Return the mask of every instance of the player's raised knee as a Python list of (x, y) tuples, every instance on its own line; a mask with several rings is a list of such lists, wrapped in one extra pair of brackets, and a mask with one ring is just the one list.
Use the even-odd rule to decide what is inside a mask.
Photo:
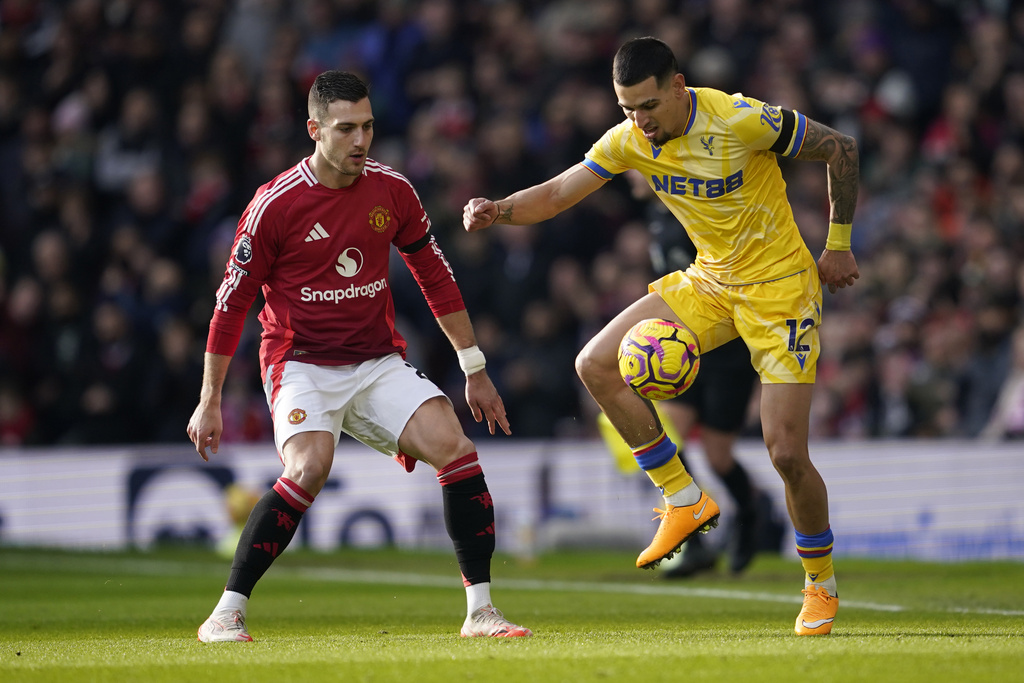
[(599, 381), (601, 372), (601, 365), (593, 352), (591, 345), (587, 344), (578, 354), (575, 361), (575, 368), (578, 375), (585, 385), (590, 386)]

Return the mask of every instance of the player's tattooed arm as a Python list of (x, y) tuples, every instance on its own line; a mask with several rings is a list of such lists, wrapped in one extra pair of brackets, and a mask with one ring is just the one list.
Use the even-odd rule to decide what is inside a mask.
[[(488, 224), (501, 223), (523, 225), (540, 223), (553, 217), (576, 204), (588, 195), (604, 185), (606, 181), (593, 173), (581, 164), (576, 164), (560, 174), (544, 182), (516, 192), (496, 202), (485, 201)], [(464, 224), (469, 230), (473, 226), (476, 210), (464, 214)]]
[(510, 200), (504, 200), (495, 203), (498, 208), (498, 214), (493, 223), (513, 223), (512, 219), (514, 204), (514, 202)]
[(859, 156), (856, 142), (853, 138), (808, 118), (804, 141), (797, 158), (825, 161), (828, 167), (828, 191), (831, 208), (829, 234), (829, 239), (836, 238), (831, 247), (826, 240), (826, 247), (818, 261), (818, 273), (821, 283), (827, 286), (831, 293), (854, 284), (859, 277), (859, 270), (849, 244), (850, 227), (841, 228), (852, 224), (859, 186)]
[(853, 222), (859, 186), (859, 154), (856, 141), (853, 137), (846, 135), (813, 120), (807, 118), (807, 127), (803, 144), (796, 158), (800, 159), (825, 161), (828, 166), (828, 176), (829, 194), (832, 207), (831, 222), (849, 224)]

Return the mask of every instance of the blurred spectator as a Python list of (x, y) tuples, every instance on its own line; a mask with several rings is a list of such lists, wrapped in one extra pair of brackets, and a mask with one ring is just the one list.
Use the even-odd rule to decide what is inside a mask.
[(7, 447), (12, 447), (25, 445), (33, 430), (35, 419), (34, 410), (19, 387), (9, 382), (0, 382), (0, 446)]
[(157, 173), (163, 159), (159, 105), (153, 92), (140, 85), (127, 93), (122, 101), (120, 115), (116, 123), (112, 123), (101, 132), (97, 145), (95, 167), (95, 177), (97, 190), (108, 194), (119, 195), (125, 192), (132, 179), (141, 172)]
[(162, 442), (173, 442), (180, 438), (182, 419), (187, 424), (192, 412), (196, 398), (195, 386), (202, 381), (203, 368), (194, 330), (182, 318), (170, 317), (164, 319), (159, 327), (159, 358), (150, 366), (148, 375), (143, 380), (145, 384), (143, 395), (145, 415), (147, 419), (147, 440)]
[(549, 438), (561, 435), (574, 436), (566, 424), (577, 414), (576, 403), (574, 359), (578, 349), (572, 338), (565, 335), (562, 329), (562, 320), (553, 306), (545, 301), (536, 300), (529, 303), (522, 312), (521, 340), (507, 351), (508, 359), (500, 376), (504, 402), (509, 413), (516, 415), (515, 434), (529, 438)]
[(76, 406), (76, 417), (68, 424), (62, 440), (68, 443), (127, 443), (148, 440), (144, 410), (143, 395), (145, 371), (154, 360), (145, 344), (139, 343), (127, 312), (115, 302), (99, 303), (92, 316), (92, 333), (84, 340), (81, 357), (68, 393)]
[(126, 183), (124, 189), (124, 202), (119, 202), (111, 217), (111, 224), (121, 228), (134, 230), (145, 244), (156, 253), (165, 253), (179, 237), (175, 213), (172, 206), (164, 176), (157, 167), (145, 167), (137, 170)]
[(504, 328), (518, 331), (525, 310), (529, 303), (543, 298), (546, 288), (545, 274), (548, 269), (550, 256), (539, 249), (541, 227), (534, 225), (500, 225), (496, 231), (496, 250), (498, 258), (491, 276), (494, 282), (493, 295), (490, 302), (492, 313)]

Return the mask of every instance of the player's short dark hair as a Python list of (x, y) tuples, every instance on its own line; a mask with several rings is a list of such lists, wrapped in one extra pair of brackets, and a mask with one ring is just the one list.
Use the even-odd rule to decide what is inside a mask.
[(640, 37), (628, 41), (621, 46), (615, 56), (613, 66), (613, 79), (616, 84), (627, 87), (636, 85), (654, 76), (660, 89), (679, 71), (677, 59), (670, 47), (661, 40), (651, 37)]
[(335, 101), (341, 100), (351, 102), (357, 102), (369, 96), (369, 86), (357, 76), (349, 72), (337, 70), (329, 70), (318, 75), (309, 91), (308, 100), (308, 112), (311, 119), (319, 121), (326, 117), (328, 105)]

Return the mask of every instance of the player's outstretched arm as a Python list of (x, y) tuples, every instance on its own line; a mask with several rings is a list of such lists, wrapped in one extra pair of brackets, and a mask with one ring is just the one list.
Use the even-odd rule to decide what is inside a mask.
[(460, 365), (466, 375), (466, 400), (477, 423), (486, 418), (490, 434), (495, 434), (495, 425), (499, 426), (506, 435), (512, 435), (502, 400), (484, 368), (485, 360), (483, 353), (478, 349), (471, 321), (466, 310), (461, 310), (437, 317), (438, 323), (459, 355)]
[(187, 426), (187, 434), (196, 447), (197, 451), (206, 462), (210, 459), (205, 450), (209, 447), (212, 453), (217, 453), (223, 428), (221, 405), (222, 388), (225, 380), (231, 357), (207, 352), (204, 361), (204, 374), (200, 400)]
[(849, 239), (859, 188), (859, 155), (856, 140), (820, 123), (807, 118), (807, 128), (802, 148), (795, 158), (826, 161), (828, 168), (828, 189), (831, 208), (829, 238), (818, 262), (820, 281), (833, 293), (838, 289), (853, 285), (854, 281), (860, 276), (856, 261), (850, 249)]
[(606, 183), (580, 164), (545, 182), (517, 192), (502, 200), (494, 201), (483, 198), (472, 198), (464, 208), (464, 228), (469, 232), (486, 228), (495, 223), (526, 225), (544, 221), (571, 207)]

